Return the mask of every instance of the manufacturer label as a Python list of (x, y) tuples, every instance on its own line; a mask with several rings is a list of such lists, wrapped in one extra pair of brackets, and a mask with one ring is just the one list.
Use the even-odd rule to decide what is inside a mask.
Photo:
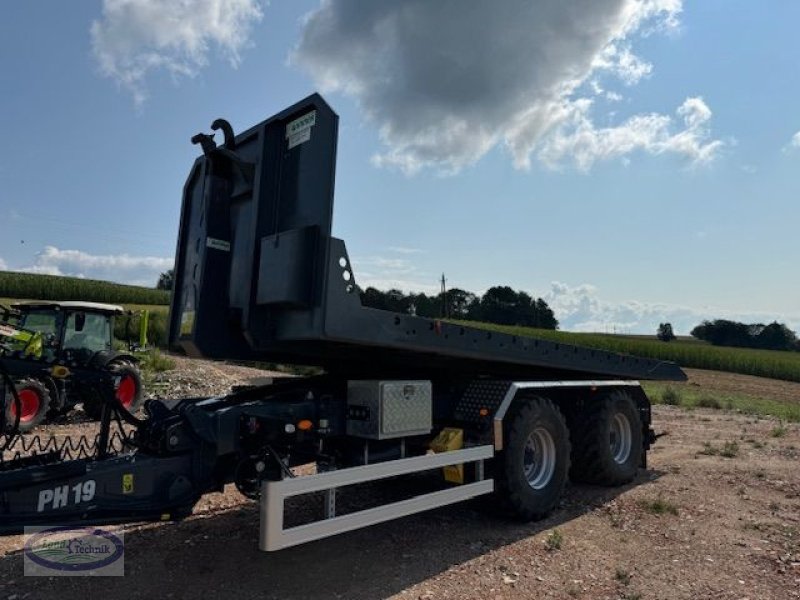
[(314, 110), (288, 123), (286, 127), (285, 136), (288, 141), (288, 148), (290, 149), (303, 143), (311, 139), (311, 128), (315, 125), (316, 119), (316, 111)]
[(133, 473), (127, 473), (123, 474), (122, 481), (122, 490), (123, 494), (130, 494), (134, 492), (134, 477)]
[(230, 251), (230, 243), (231, 242), (210, 237), (207, 237), (206, 243), (206, 247), (228, 252)]

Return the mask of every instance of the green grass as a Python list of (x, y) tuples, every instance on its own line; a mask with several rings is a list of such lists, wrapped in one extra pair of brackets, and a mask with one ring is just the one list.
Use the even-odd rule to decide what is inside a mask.
[(176, 365), (174, 360), (168, 356), (163, 354), (155, 347), (143, 352), (136, 352), (135, 355), (139, 360), (140, 368), (144, 371), (149, 371), (155, 373), (167, 371), (174, 369)]
[(751, 415), (772, 416), (788, 422), (800, 422), (800, 402), (795, 402), (728, 392), (714, 392), (713, 398), (708, 391), (696, 390), (689, 386), (678, 388), (672, 385), (659, 382), (642, 382), (642, 386), (652, 403), (676, 405), (688, 408), (710, 408), (732, 410)]
[(726, 441), (722, 447), (717, 447), (709, 442), (704, 442), (703, 449), (698, 452), (702, 455), (713, 456), (718, 455), (727, 458), (734, 458), (738, 456), (739, 452), (739, 444), (735, 441)]
[(0, 271), (0, 289), (7, 298), (33, 298), (41, 300), (78, 300), (111, 303), (132, 303), (164, 305), (169, 303), (169, 292), (145, 287), (126, 285), (105, 281), (49, 275)]
[(678, 515), (678, 507), (672, 502), (661, 497), (655, 499), (641, 500), (637, 503), (641, 508), (652, 514), (659, 515), (669, 514), (672, 515)]
[(549, 551), (553, 551), (560, 550), (562, 546), (563, 542), (563, 534), (557, 529), (553, 529), (546, 539), (545, 542), (545, 548)]
[(771, 437), (777, 438), (784, 437), (788, 431), (788, 428), (782, 423), (780, 423), (772, 429), (770, 433)]
[(560, 343), (565, 343), (661, 360), (673, 361), (685, 367), (732, 372), (800, 382), (800, 352), (774, 351), (712, 346), (706, 343), (681, 339), (670, 342), (661, 342), (652, 337), (587, 333), (576, 333), (483, 323), (458, 321), (457, 323), (486, 330), (499, 331), (513, 335), (538, 338)]

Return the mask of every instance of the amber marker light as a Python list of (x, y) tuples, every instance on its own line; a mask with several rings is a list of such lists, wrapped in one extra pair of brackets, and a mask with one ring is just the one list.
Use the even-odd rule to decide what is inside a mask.
[(298, 429), (302, 431), (306, 431), (310, 430), (313, 426), (312, 420), (304, 419), (300, 420), (297, 424), (297, 429)]

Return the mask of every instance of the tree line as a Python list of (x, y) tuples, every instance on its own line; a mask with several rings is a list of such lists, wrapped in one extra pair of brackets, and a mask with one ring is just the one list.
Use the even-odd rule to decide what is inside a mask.
[(789, 350), (800, 351), (800, 342), (795, 333), (784, 324), (773, 322), (769, 324), (748, 324), (721, 319), (710, 321), (704, 321), (691, 331), (691, 335), (698, 339), (706, 341), (714, 345), (776, 350)]
[(404, 293), (400, 290), (392, 289), (384, 292), (372, 287), (361, 291), (362, 304), (367, 307), (430, 318), (449, 318), (480, 321), (504, 325), (524, 326), (547, 329), (558, 329), (558, 321), (553, 312), (543, 299), (533, 297), (523, 291), (517, 291), (508, 286), (494, 286), (481, 295), (457, 288), (435, 295)]

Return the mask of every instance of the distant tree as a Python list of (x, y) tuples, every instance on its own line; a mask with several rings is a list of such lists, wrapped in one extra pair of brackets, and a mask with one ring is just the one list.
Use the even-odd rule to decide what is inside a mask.
[(558, 329), (559, 323), (553, 311), (542, 298), (538, 298), (535, 303), (536, 318), (537, 322), (536, 327), (547, 329)]
[(676, 339), (673, 330), (671, 323), (659, 323), (657, 334), (657, 338), (661, 341), (668, 342)]
[(506, 325), (516, 325), (541, 328), (554, 329), (558, 328), (558, 322), (553, 312), (543, 299), (534, 299), (523, 291), (517, 292), (507, 286), (495, 286), (488, 290), (470, 312), (469, 318), (494, 323)]
[(174, 269), (169, 269), (169, 270), (160, 274), (156, 287), (156, 289), (163, 290), (171, 291), (173, 287), (174, 279)]
[(535, 299), (523, 291), (518, 292), (507, 286), (496, 286), (489, 289), (482, 297), (458, 288), (454, 288), (447, 291), (444, 298), (441, 293), (435, 296), (429, 296), (423, 293), (405, 295), (401, 290), (394, 289), (384, 292), (371, 287), (359, 291), (362, 305), (377, 309), (431, 318), (441, 318), (443, 312), (456, 319), (474, 320), (507, 325), (516, 325), (557, 330), (558, 322), (553, 312), (543, 299)]
[(714, 345), (756, 348), (776, 350), (796, 350), (800, 346), (796, 334), (785, 325), (775, 322), (768, 325), (758, 324), (747, 324), (719, 319), (712, 321), (705, 321), (693, 329), (691, 335)]
[(756, 343), (759, 348), (779, 350), (792, 350), (797, 347), (798, 339), (794, 332), (789, 329), (786, 325), (774, 322), (763, 327), (756, 337)]
[[(476, 295), (470, 292), (457, 288), (452, 288), (446, 292), (446, 297), (448, 308), (448, 314), (453, 318), (460, 319), (464, 319), (468, 318), (469, 312), (473, 305), (477, 303), (478, 299)], [(441, 298), (437, 296), (437, 302), (441, 303)]]

